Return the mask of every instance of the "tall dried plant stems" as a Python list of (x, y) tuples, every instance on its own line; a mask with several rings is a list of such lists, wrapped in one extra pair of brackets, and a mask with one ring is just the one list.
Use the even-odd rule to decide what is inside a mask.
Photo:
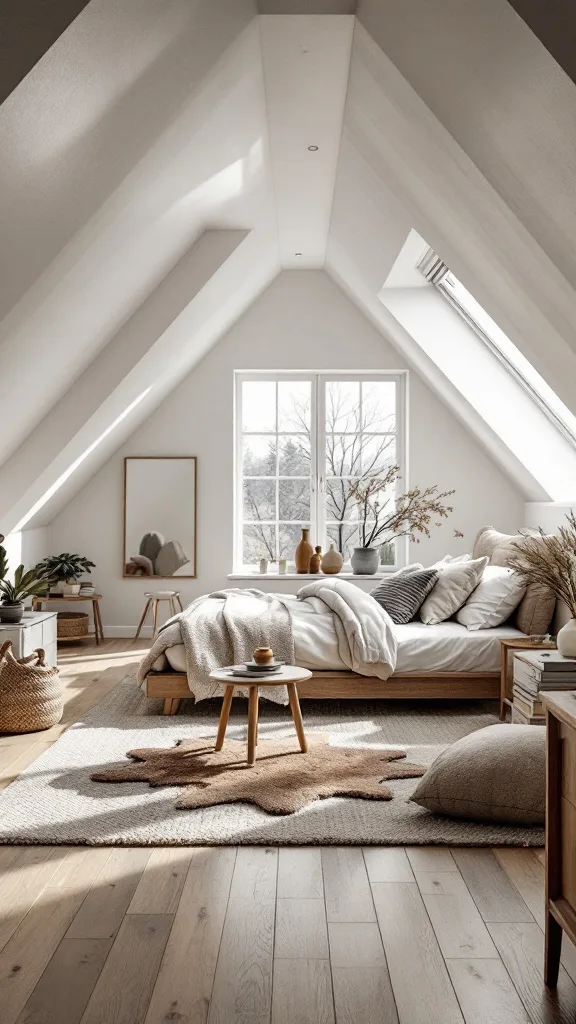
[(509, 560), (509, 564), (519, 575), (526, 584), (535, 584), (552, 591), (557, 599), (564, 601), (570, 611), (572, 617), (576, 618), (576, 517), (572, 512), (566, 516), (567, 526), (561, 526), (557, 535), (545, 535), (541, 529), (538, 536), (527, 537), (521, 542), (514, 543), (516, 554)]

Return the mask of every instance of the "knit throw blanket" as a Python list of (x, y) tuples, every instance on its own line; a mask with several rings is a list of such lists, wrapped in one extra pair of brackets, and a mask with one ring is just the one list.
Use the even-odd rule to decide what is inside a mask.
[[(197, 701), (222, 695), (222, 685), (209, 678), (211, 672), (228, 665), (239, 664), (251, 660), (256, 647), (271, 646), (277, 659), (293, 665), (295, 661), (292, 622), (288, 608), (279, 596), (252, 589), (226, 589), (198, 598), (164, 625), (138, 670), (137, 680), (141, 683), (158, 657), (174, 644), (183, 643), (185, 649), (188, 681), (191, 692)], [(280, 703), (288, 703), (286, 687), (277, 686), (261, 691), (261, 695)]]

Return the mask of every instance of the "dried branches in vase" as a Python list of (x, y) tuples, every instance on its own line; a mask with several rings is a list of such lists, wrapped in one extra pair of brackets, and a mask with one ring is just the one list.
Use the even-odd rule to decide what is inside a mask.
[(515, 544), (516, 554), (509, 559), (509, 566), (514, 569), (527, 585), (532, 584), (551, 591), (559, 601), (563, 601), (569, 610), (571, 619), (558, 633), (557, 642), (558, 650), (565, 656), (576, 657), (576, 516), (571, 511), (566, 517), (567, 525), (560, 527), (557, 535), (547, 535), (540, 529), (537, 535), (528, 536), (520, 543)]
[(429, 537), (431, 525), (440, 526), (441, 520), (447, 518), (453, 507), (445, 502), (455, 491), (440, 492), (436, 485), (425, 488), (415, 487), (396, 498), (396, 484), (400, 477), (400, 468), (393, 464), (382, 475), (362, 479), (351, 485), (350, 492), (359, 508), (361, 546), (354, 549), (352, 564), (354, 573), (367, 572), (371, 574), (377, 570), (381, 546), (406, 535), (412, 542), (419, 543), (419, 533)]

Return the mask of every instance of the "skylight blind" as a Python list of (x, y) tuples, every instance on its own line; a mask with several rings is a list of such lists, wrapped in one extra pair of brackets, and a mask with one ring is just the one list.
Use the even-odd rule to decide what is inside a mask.
[(450, 272), (448, 267), (432, 249), (428, 249), (418, 263), (418, 268), (427, 281), (434, 285), (438, 286)]

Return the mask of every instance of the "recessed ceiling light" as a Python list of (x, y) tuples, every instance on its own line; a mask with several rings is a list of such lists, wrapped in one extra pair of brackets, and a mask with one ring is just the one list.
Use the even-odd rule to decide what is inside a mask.
[(318, 151), (319, 147), (316, 145), (310, 145), (309, 147), (308, 145), (308, 150), (312, 152)]

